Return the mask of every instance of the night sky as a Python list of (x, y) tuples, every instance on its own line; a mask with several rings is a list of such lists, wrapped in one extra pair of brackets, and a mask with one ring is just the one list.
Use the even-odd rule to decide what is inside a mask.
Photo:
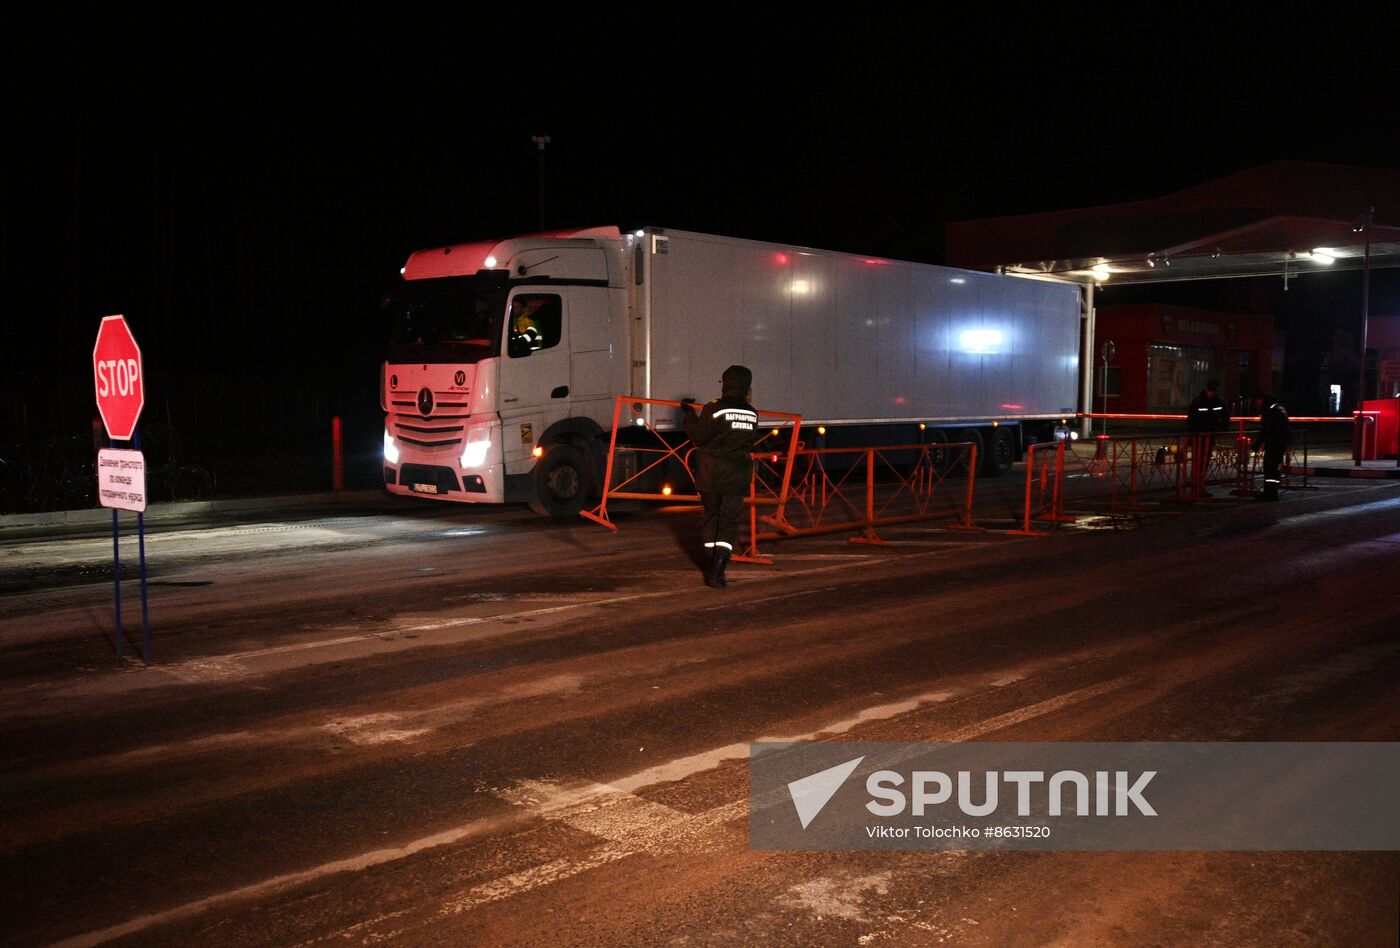
[(1393, 67), (1372, 64), (1381, 26), (1329, 15), (1237, 27), (1202, 11), (1066, 13), (1060, 22), (940, 12), (922, 25), (871, 9), (867, 26), (800, 6), (691, 22), (690, 7), (592, 7), (587, 21), (562, 21), (547, 7), (378, 8), (373, 15), (323, 7), (316, 21), (288, 6), (229, 12), (194, 6), (171, 16), (85, 11), (11, 23), (5, 37), (8, 127), (0, 253), (9, 329), (0, 362), (7, 388), (1, 422), (14, 424), (16, 399), (50, 403), (28, 409), (32, 424), (83, 425), (92, 339), (102, 314), (126, 312), (145, 350), (150, 382), (160, 398), (238, 400), (246, 416), (270, 388), (324, 411), (371, 419), (384, 330), (375, 308), (408, 253), (421, 246), (535, 230), (537, 157), (529, 136), (547, 133), (547, 225), (650, 224), (939, 263), (946, 221), (1144, 199), (1284, 157), (1397, 168)]

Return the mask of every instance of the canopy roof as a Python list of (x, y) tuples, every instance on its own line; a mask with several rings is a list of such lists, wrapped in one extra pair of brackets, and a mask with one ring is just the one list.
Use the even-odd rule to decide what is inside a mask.
[(1370, 267), (1400, 267), (1400, 172), (1329, 164), (1278, 161), (1155, 199), (1117, 205), (952, 223), (947, 226), (947, 262), (953, 266), (1087, 282), (1130, 284), (1275, 275), (1296, 275), (1312, 271), (1361, 268), (1364, 262), (1368, 209), (1375, 208), (1370, 223)]

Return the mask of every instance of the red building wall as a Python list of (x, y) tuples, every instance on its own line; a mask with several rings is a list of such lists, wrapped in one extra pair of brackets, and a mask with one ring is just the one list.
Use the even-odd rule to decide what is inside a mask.
[(1272, 316), (1231, 314), (1163, 304), (1135, 304), (1098, 307), (1096, 322), (1094, 411), (1103, 410), (1103, 343), (1112, 340), (1115, 345), (1115, 357), (1110, 363), (1110, 382), (1117, 378), (1118, 394), (1110, 384), (1107, 410), (1113, 412), (1144, 413), (1183, 411), (1210, 377), (1220, 381), (1222, 396), (1233, 406), (1238, 398), (1247, 398), (1256, 387), (1271, 391), (1275, 388), (1273, 374), (1274, 329)]

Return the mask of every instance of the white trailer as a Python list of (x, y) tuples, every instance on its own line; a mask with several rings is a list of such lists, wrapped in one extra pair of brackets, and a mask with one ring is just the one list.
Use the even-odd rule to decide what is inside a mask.
[[(404, 283), (389, 301), (395, 326), (380, 390), (386, 415), (384, 478), (389, 491), (466, 502), (524, 502), (556, 516), (573, 515), (599, 487), (616, 396), (716, 398), (721, 371), (732, 362), (753, 369), (755, 405), (803, 414), (805, 424), (826, 426), (828, 446), (969, 439), (981, 443), (984, 474), (1008, 469), (1024, 448), (1074, 411), (1078, 376), (1080, 304), (1077, 287), (983, 273), (657, 228), (622, 234), (614, 227), (434, 248), (412, 254), (403, 270)], [(648, 418), (658, 430), (679, 427), (677, 416), (665, 412)]]

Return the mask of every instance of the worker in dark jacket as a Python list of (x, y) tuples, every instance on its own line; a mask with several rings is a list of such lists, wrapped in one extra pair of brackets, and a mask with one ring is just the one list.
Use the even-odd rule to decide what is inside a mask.
[(1187, 430), (1191, 434), (1192, 470), (1194, 488), (1199, 496), (1210, 496), (1205, 489), (1209, 476), (1209, 470), (1214, 444), (1214, 436), (1228, 427), (1230, 415), (1224, 401), (1218, 394), (1218, 382), (1212, 379), (1207, 381), (1205, 389), (1190, 403), (1187, 413)]
[(1189, 405), (1187, 415), (1187, 430), (1192, 434), (1214, 433), (1226, 430), (1230, 420), (1230, 415), (1225, 403), (1218, 393), (1218, 381), (1208, 380), (1205, 388)]
[(1291, 426), (1286, 408), (1280, 400), (1268, 396), (1261, 390), (1257, 390), (1253, 396), (1260, 415), (1261, 428), (1257, 444), (1264, 449), (1264, 490), (1255, 498), (1262, 501), (1278, 501), (1281, 481), (1281, 463), (1291, 440)]
[(753, 373), (744, 366), (732, 365), (722, 373), (722, 398), (709, 402), (698, 415), (689, 399), (683, 399), (685, 432), (697, 450), (695, 482), (705, 508), (704, 545), (712, 553), (706, 584), (712, 587), (726, 587), (725, 571), (737, 538), (737, 525), (745, 496), (749, 493), (753, 470), (751, 454), (757, 426), (757, 414), (749, 401)]

